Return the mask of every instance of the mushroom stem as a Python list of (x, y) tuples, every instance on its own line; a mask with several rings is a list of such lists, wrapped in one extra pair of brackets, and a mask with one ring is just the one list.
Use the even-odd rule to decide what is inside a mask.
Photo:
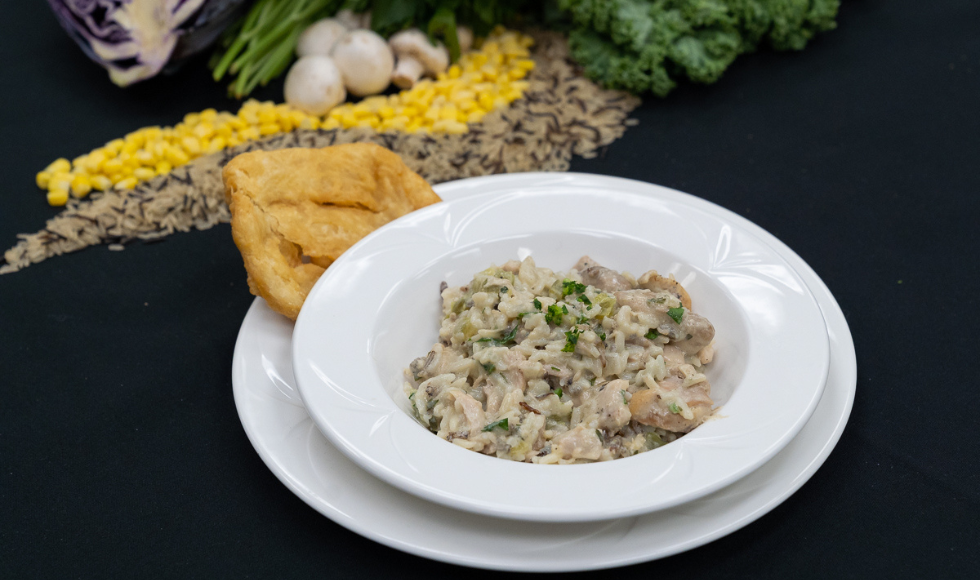
[(410, 56), (406, 55), (398, 57), (391, 79), (396, 86), (402, 89), (407, 89), (412, 87), (424, 73), (425, 69), (424, 65), (418, 60)]

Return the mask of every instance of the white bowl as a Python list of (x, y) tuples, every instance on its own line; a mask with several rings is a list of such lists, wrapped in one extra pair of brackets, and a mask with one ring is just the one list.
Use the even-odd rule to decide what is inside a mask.
[[(745, 230), (689, 205), (598, 187), (578, 187), (558, 180), (553, 184), (466, 197), (424, 208), (379, 229), (351, 248), (325, 272), (305, 302), (293, 332), (293, 365), (298, 387), (308, 412), (328, 439), (357, 464), (388, 483), (432, 501), (486, 515), (538, 521), (584, 521), (630, 516), (674, 506), (710, 493), (752, 472), (785, 446), (805, 424), (820, 398), (829, 368), (828, 334), (820, 311), (804, 281), (773, 249)], [(538, 265), (567, 271), (583, 253), (609, 267), (638, 274), (649, 269), (673, 273), (690, 293), (695, 311), (711, 320), (716, 329), (716, 357), (708, 372), (714, 400), (721, 406), (718, 416), (672, 444), (631, 457), (603, 463), (558, 466), (517, 463), (468, 451), (437, 437), (411, 418), (402, 388), (402, 369), (436, 343), (440, 318), (439, 282), (460, 285), (491, 264), (533, 255)]]

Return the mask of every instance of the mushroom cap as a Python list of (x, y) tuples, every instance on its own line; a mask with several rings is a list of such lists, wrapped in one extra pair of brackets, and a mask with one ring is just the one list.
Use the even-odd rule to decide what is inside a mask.
[(336, 44), (348, 31), (342, 23), (332, 18), (325, 18), (315, 22), (306, 28), (300, 35), (297, 42), (296, 53), (298, 57), (314, 55), (330, 56), (332, 50)]
[(364, 96), (380, 93), (388, 86), (394, 66), (394, 58), (390, 49), (382, 37), (370, 30), (359, 29), (348, 32), (335, 46), (331, 56), (341, 73), (348, 91), (357, 96)]
[(286, 76), (284, 87), (284, 97), (288, 104), (308, 114), (321, 116), (346, 99), (346, 93), (340, 71), (331, 58), (319, 55), (301, 57), (292, 66)]
[(425, 33), (418, 29), (410, 29), (395, 34), (389, 40), (389, 45), (394, 53), (398, 58), (411, 57), (422, 63), (426, 74), (437, 74), (445, 71), (449, 65), (449, 52), (441, 42), (435, 45), (431, 43)]

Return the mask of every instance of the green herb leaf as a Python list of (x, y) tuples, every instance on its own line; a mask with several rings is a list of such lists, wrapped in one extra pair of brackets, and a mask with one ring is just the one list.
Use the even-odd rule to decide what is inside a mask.
[(566, 305), (563, 304), (561, 308), (563, 314), (568, 314), (568, 310), (566, 306)]
[(563, 394), (563, 390), (560, 388), (557, 388), (554, 392), (560, 400)]
[(681, 412), (680, 408), (678, 406), (675, 402), (671, 402), (668, 406), (669, 409), (671, 413), (676, 414), (680, 414)]
[(566, 296), (573, 293), (582, 293), (586, 291), (586, 286), (582, 284), (569, 279), (565, 279), (562, 283), (562, 297)]
[(596, 429), (595, 432), (597, 436), (600, 440), (602, 440), (604, 439), (602, 433), (599, 431), (601, 430)]
[(546, 322), (550, 324), (561, 325), (562, 321), (563, 311), (562, 311), (564, 307), (560, 307), (556, 304), (548, 305), (547, 311), (545, 317)]
[(651, 329), (644, 335), (646, 339), (652, 340), (656, 339), (659, 335), (659, 334), (656, 329)]
[(519, 325), (515, 325), (509, 333), (500, 339), (496, 339), (491, 337), (485, 337), (472, 341), (475, 343), (490, 343), (494, 346), (503, 346), (514, 341), (519, 327)]
[(592, 302), (591, 301), (588, 297), (583, 294), (578, 296), (577, 300), (589, 306), (591, 306)]
[(625, 390), (621, 390), (622, 399), (624, 404), (628, 404), (628, 401), (626, 396), (626, 392)]
[(542, 309), (542, 305), (539, 299), (535, 298), (533, 301), (533, 304), (536, 309), (540, 311)]
[(504, 418), (489, 424), (482, 429), (483, 432), (489, 432), (496, 428), (499, 428), (509, 432), (509, 418)]
[(678, 307), (676, 308), (668, 308), (668, 314), (676, 323), (680, 324), (684, 313), (684, 307)]
[(444, 6), (437, 10), (429, 22), (428, 27), (428, 36), (432, 39), (440, 38), (444, 43), (449, 52), (451, 62), (457, 61), (461, 52), (458, 40), (457, 26), (455, 14), (451, 8)]
[(410, 401), (413, 400), (414, 396), (415, 396), (417, 391), (412, 391), (408, 397)]
[(500, 292), (505, 294), (508, 292), (508, 288), (505, 286), (500, 289)]
[(572, 329), (572, 330), (564, 333), (567, 341), (565, 345), (562, 349), (562, 352), (574, 352), (575, 346), (578, 342), (580, 330), (576, 329)]
[(481, 365), (484, 369), (487, 374), (491, 374), (495, 371), (495, 367), (496, 366), (491, 363), (487, 363), (489, 364), (485, 364)]
[(559, 367), (552, 365), (551, 368), (552, 369), (559, 372), (562, 370)]
[(604, 332), (600, 331), (597, 330), (596, 332), (601, 341), (605, 341), (606, 339), (606, 335)]
[(579, 317), (576, 321), (577, 324), (587, 324), (589, 320), (586, 316), (582, 315), (583, 316), (579, 316)]

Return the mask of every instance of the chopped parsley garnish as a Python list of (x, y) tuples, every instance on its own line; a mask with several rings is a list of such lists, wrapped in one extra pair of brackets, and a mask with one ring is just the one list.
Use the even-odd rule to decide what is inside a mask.
[(509, 430), (509, 418), (504, 418), (489, 424), (481, 430), (484, 432), (489, 432), (496, 428), (500, 428), (504, 430)]
[(603, 440), (603, 436), (600, 430), (596, 429), (595, 432), (597, 436), (600, 440)]
[(626, 392), (625, 390), (621, 390), (622, 399), (624, 404), (628, 404), (628, 401), (626, 397)]
[(554, 392), (560, 400), (563, 394), (563, 390), (561, 388), (557, 388)]
[(486, 372), (487, 374), (491, 374), (495, 371), (495, 367), (496, 366), (491, 363), (487, 363), (489, 364), (483, 364), (482, 366)]
[(600, 330), (597, 329), (596, 332), (597, 336), (599, 337), (601, 341), (605, 341), (606, 339), (606, 334)]
[(501, 288), (500, 292), (502, 293), (506, 293), (508, 292), (508, 288), (505, 286)]
[(495, 346), (502, 346), (514, 341), (518, 330), (519, 325), (515, 325), (511, 331), (501, 339), (497, 339), (490, 337), (486, 337), (472, 341), (475, 343), (481, 343), (488, 342)]
[(521, 312), (523, 313), (519, 313), (516, 318), (517, 320), (521, 320), (526, 316), (529, 314), (533, 314), (529, 312)]
[(413, 400), (414, 397), (417, 391), (412, 391), (410, 395), (408, 396), (409, 400)]
[(680, 324), (684, 313), (684, 307), (678, 307), (676, 308), (668, 308), (668, 314), (676, 323)]
[(681, 412), (680, 408), (678, 406), (675, 402), (671, 402), (668, 406), (669, 409), (671, 413), (676, 414), (680, 414)]
[(577, 300), (589, 306), (591, 306), (592, 302), (591, 301), (588, 297), (583, 294), (578, 296)]
[(589, 319), (586, 316), (582, 315), (576, 320), (577, 325), (578, 324), (587, 324)]
[(659, 335), (659, 333), (655, 330), (657, 329), (651, 329), (644, 335), (646, 339), (652, 340), (656, 339)]
[(590, 381), (590, 386), (594, 385), (596, 380), (596, 377), (591, 377), (589, 381)]
[(568, 312), (564, 306), (559, 307), (556, 303), (548, 306), (545, 318), (546, 322), (552, 324), (561, 325), (563, 314)]
[(562, 349), (562, 352), (574, 352), (579, 336), (580, 332), (578, 329), (571, 329), (573, 330), (564, 333), (566, 337), (567, 341), (565, 345)]
[(552, 369), (559, 372), (562, 370), (559, 367), (552, 365), (551, 368)]
[(539, 299), (535, 298), (533, 302), (534, 307), (540, 311), (542, 309), (542, 305)]
[(586, 286), (583, 284), (573, 281), (574, 280), (565, 279), (562, 283), (563, 290), (562, 295), (563, 298), (568, 295), (574, 293), (578, 293), (580, 294), (586, 291)]
[(648, 300), (648, 303), (654, 303), (661, 304), (665, 303), (666, 299), (665, 297), (661, 297), (657, 298)]

